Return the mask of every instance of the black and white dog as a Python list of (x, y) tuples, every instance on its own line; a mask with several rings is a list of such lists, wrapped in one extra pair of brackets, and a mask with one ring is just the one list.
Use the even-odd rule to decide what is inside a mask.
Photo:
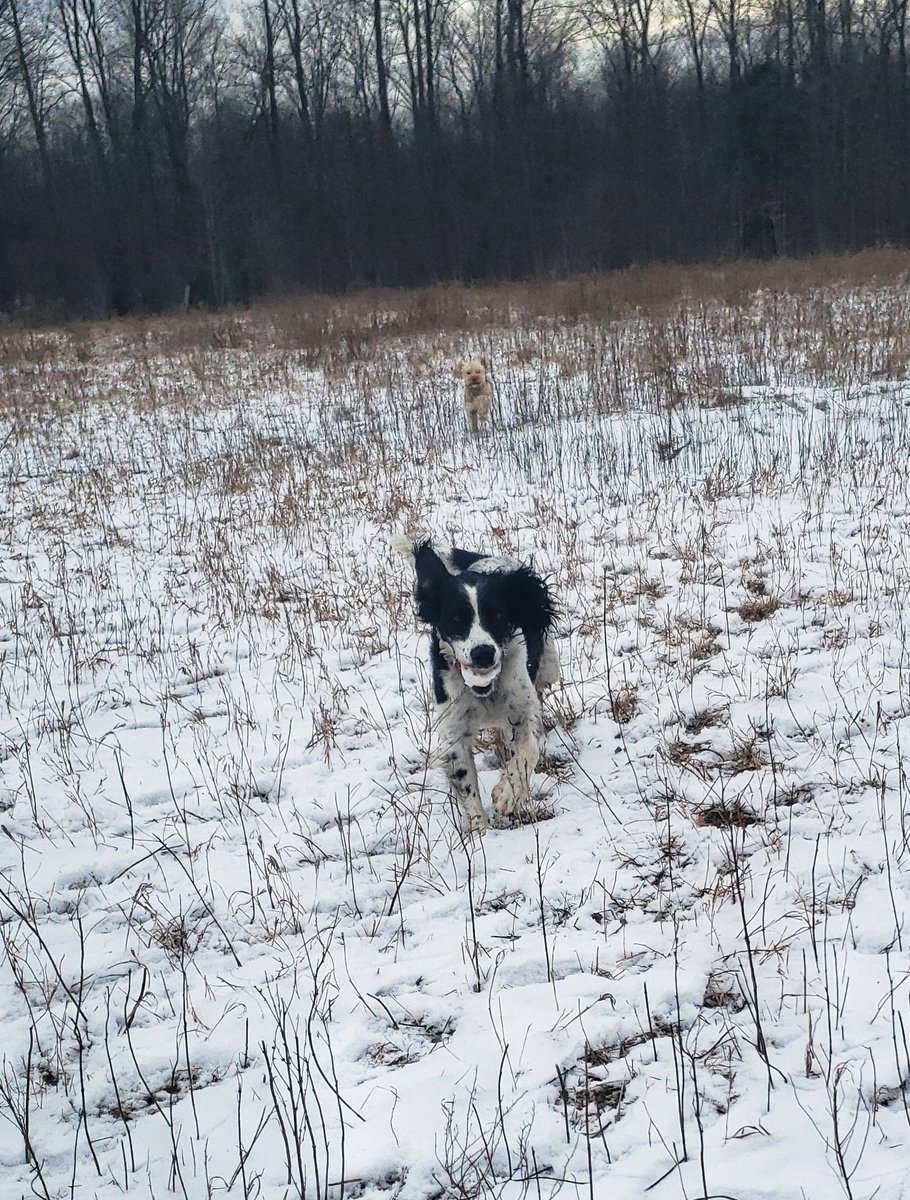
[(543, 727), (540, 693), (559, 679), (559, 664), (551, 638), (555, 614), (548, 586), (530, 567), (516, 560), (457, 549), (436, 550), (430, 540), (396, 539), (397, 548), (413, 557), (416, 574), (415, 597), (418, 616), (431, 626), (431, 661), (434, 693), (437, 706), (437, 763), (443, 767), (471, 831), (481, 831), (489, 825), (481, 800), (473, 751), (476, 734), (485, 729), (499, 731), (504, 773), (492, 792), (493, 808), (499, 815), (516, 814), (529, 799), (530, 779), (539, 759)]

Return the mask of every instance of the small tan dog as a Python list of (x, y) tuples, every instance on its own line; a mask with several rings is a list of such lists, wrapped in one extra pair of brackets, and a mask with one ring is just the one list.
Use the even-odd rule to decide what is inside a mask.
[(462, 379), (464, 383), (464, 407), (471, 424), (472, 433), (477, 433), (479, 429), (479, 421), (489, 416), (492, 400), (492, 391), (487, 376), (490, 361), (483, 355), (478, 355), (472, 358), (459, 360), (452, 369), (456, 379)]

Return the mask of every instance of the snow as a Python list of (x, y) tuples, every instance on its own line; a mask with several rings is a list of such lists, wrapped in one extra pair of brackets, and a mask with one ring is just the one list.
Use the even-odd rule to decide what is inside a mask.
[[(759, 329), (719, 340), (714, 350), (735, 390), (718, 404), (692, 349), (675, 374), (685, 400), (662, 392), (657, 369), (626, 385), (596, 353), (603, 330), (546, 327), (492, 333), (497, 427), (469, 436), (443, 340), (390, 338), (365, 362), (318, 370), (291, 351), (171, 350), (118, 338), (82, 362), (61, 332), (17, 372), (16, 402), (3, 409), (0, 593), (0, 917), (4, 948), (0, 977), (0, 1191), (2, 1195), (332, 1197), (678, 1197), (910, 1197), (910, 936), (908, 910), (910, 690), (904, 616), (910, 579), (910, 386), (864, 371), (819, 380), (797, 353), (759, 373), (749, 355), (771, 353)], [(552, 579), (561, 610), (558, 645), (565, 682), (549, 699), (545, 770), (535, 777), (534, 820), (465, 841), (428, 751), (431, 714), (426, 641), (412, 614), (410, 567), (390, 546), (402, 528), (533, 562)], [(633, 322), (610, 334), (646, 352), (646, 334)], [(497, 773), (479, 752), (487, 803)], [(411, 383), (413, 358), (433, 367)]]

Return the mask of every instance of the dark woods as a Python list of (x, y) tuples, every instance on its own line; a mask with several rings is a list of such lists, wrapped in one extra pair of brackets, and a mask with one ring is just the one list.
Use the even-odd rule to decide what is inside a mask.
[(596, 0), (579, 6), (555, 0), (259, 0), (245, 8), (219, 0), (0, 0), (0, 309), (100, 314), (244, 301), (264, 291), (419, 283), (442, 279), (495, 279), (623, 266), (637, 261), (793, 254), (910, 240), (910, 164), (906, 0), (754, 0)]

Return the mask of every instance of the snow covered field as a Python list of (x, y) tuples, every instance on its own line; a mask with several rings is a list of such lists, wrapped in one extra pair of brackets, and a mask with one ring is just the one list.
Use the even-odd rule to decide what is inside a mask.
[[(760, 1200), (910, 1197), (910, 671), (905, 622), (910, 581), (910, 399), (906, 285), (761, 293), (733, 306), (696, 298), (604, 319), (468, 314), (463, 327), (413, 328), (398, 313), (358, 314), (362, 339), (325, 318), (322, 339), (299, 344), (284, 311), (2, 335), (0, 544), (0, 1196), (332, 1198), (606, 1197)], [(461, 545), (526, 556), (552, 578), (562, 612), (559, 643), (565, 685), (548, 699), (549, 731), (529, 821), (465, 843), (427, 750), (430, 720), (426, 643), (413, 617), (408, 566), (389, 549), (390, 532), (421, 527)], [(496, 427), (469, 437), (450, 362), (474, 347), (493, 355)], [(496, 775), (481, 750), (486, 795)]]

